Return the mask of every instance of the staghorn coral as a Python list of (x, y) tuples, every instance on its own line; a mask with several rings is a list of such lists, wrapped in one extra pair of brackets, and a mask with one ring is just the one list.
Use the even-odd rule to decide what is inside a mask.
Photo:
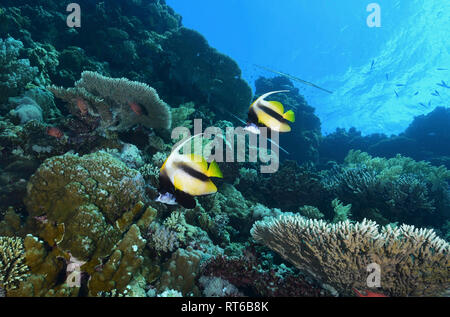
[(56, 248), (49, 250), (47, 245), (43, 241), (28, 233), (23, 242), (25, 251), (24, 255), (26, 264), (30, 269), (31, 273), (28, 278), (20, 282), (19, 287), (9, 292), (9, 295), (14, 297), (47, 296), (77, 296), (80, 288), (78, 287), (69, 287), (61, 278), (65, 272), (65, 262), (69, 259), (69, 255)]
[(135, 125), (140, 124), (148, 128), (167, 129), (171, 127), (171, 114), (169, 106), (163, 101), (159, 97), (156, 90), (143, 83), (131, 81), (125, 78), (115, 79), (106, 77), (94, 72), (88, 71), (84, 71), (80, 80), (75, 83), (75, 88), (70, 88), (66, 89), (61, 87), (52, 86), (48, 88), (57, 97), (67, 102), (69, 109), (72, 113), (83, 121), (90, 122), (93, 126), (97, 122), (104, 129), (122, 131), (127, 130)]
[(4, 288), (8, 292), (9, 290), (17, 288), (20, 282), (28, 277), (29, 269), (25, 262), (23, 239), (18, 237), (0, 237), (0, 288)]
[[(124, 164), (105, 152), (98, 152), (81, 157), (71, 154), (56, 157), (46, 160), (29, 180), (25, 202), (31, 216), (46, 216), (50, 224), (55, 224), (62, 233), (58, 235), (56, 241), (46, 239), (46, 243), (55, 244), (60, 248), (69, 252), (78, 259), (88, 262), (85, 266), (89, 273), (98, 264), (99, 258), (107, 256), (113, 247), (120, 239), (121, 233), (126, 230), (135, 216), (144, 210), (142, 201), (146, 201), (143, 178), (138, 171), (129, 168)], [(46, 228), (40, 228), (38, 233), (43, 236)]]
[(278, 218), (256, 222), (251, 231), (253, 238), (259, 242), (264, 244), (292, 263), (298, 268), (307, 272), (326, 285), (329, 285), (343, 295), (350, 295), (353, 287), (357, 289), (367, 289), (367, 282), (368, 274), (365, 270), (370, 263), (377, 263), (381, 268), (381, 287), (378, 291), (390, 296), (437, 296), (450, 286), (449, 263), (449, 257), (450, 245), (438, 237), (432, 229), (420, 229), (407, 225), (394, 228), (390, 226), (379, 228), (375, 222), (366, 220), (353, 224), (348, 221), (333, 224), (329, 224), (321, 220), (308, 220), (300, 216), (285, 215)]

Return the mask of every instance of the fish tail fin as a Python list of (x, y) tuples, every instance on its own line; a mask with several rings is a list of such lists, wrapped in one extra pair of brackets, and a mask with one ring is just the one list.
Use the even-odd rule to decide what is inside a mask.
[(223, 175), (216, 161), (212, 161), (209, 166), (207, 173), (208, 178), (209, 177), (212, 177), (223, 178)]
[(291, 122), (295, 122), (295, 113), (291, 110), (287, 111), (283, 116), (283, 118)]

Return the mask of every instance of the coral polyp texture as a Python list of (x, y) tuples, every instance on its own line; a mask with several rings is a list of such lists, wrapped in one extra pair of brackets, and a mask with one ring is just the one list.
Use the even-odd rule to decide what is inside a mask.
[(450, 245), (445, 241), (439, 238), (432, 229), (420, 229), (407, 225), (396, 227), (387, 226), (380, 228), (375, 222), (366, 220), (354, 224), (348, 221), (331, 224), (321, 220), (312, 220), (299, 216), (285, 215), (280, 217), (254, 223), (251, 233), (256, 240), (266, 245), (298, 268), (307, 272), (342, 295), (350, 295), (353, 288), (361, 290), (367, 289), (368, 277), (367, 269), (373, 262), (381, 268), (381, 282), (377, 290), (387, 296), (437, 296), (444, 292), (450, 285), (449, 265), (450, 255)]
[(140, 202), (146, 201), (143, 178), (138, 171), (129, 168), (109, 154), (102, 152), (81, 156), (69, 154), (49, 159), (43, 163), (29, 181), (25, 203), (32, 217), (45, 217), (46, 223), (41, 226), (39, 233), (49, 244), (58, 246), (80, 260), (87, 261), (93, 260), (92, 265), (97, 265), (98, 258), (107, 256), (114, 244), (118, 242), (125, 225), (121, 221), (121, 217), (126, 217), (127, 213), (136, 208), (141, 209)]

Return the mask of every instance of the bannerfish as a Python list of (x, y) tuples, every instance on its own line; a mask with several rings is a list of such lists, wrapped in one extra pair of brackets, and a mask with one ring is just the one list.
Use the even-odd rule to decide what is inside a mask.
[(356, 289), (354, 288), (351, 289), (356, 293), (357, 297), (389, 297), (385, 295), (384, 294), (372, 292), (367, 290), (366, 289), (365, 294), (363, 294)]
[(166, 204), (173, 205), (178, 204), (190, 210), (196, 206), (195, 196), (200, 196), (212, 194), (217, 192), (217, 188), (210, 178), (212, 177), (223, 178), (222, 172), (215, 161), (208, 164), (205, 158), (199, 155), (193, 154), (179, 154), (180, 149), (189, 141), (200, 134), (189, 138), (176, 147), (165, 161), (160, 170), (159, 177), (159, 196), (156, 201)]
[(284, 112), (284, 107), (280, 102), (274, 101), (266, 101), (265, 98), (276, 93), (289, 92), (285, 90), (280, 91), (275, 91), (267, 93), (261, 96), (250, 106), (248, 114), (247, 126), (243, 129), (252, 133), (259, 134), (259, 127), (262, 126), (266, 127), (272, 131), (283, 132), (290, 132), (292, 127), (288, 126), (290, 122), (295, 122), (295, 113), (291, 110)]

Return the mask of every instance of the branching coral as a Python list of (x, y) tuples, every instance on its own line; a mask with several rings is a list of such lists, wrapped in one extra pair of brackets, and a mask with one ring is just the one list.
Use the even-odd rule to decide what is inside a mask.
[(49, 90), (55, 94), (55, 96), (67, 102), (71, 112), (83, 121), (91, 122), (93, 125), (99, 120), (99, 124), (105, 129), (122, 131), (127, 130), (133, 126), (139, 124), (149, 128), (157, 128), (168, 129), (171, 125), (171, 114), (169, 106), (163, 101), (159, 97), (155, 89), (145, 84), (138, 82), (130, 81), (124, 78), (116, 79), (106, 77), (94, 72), (84, 71), (79, 81), (75, 83), (75, 88), (49, 87)]
[(402, 222), (417, 225), (432, 225), (437, 227), (441, 226), (446, 214), (450, 209), (450, 198), (448, 192), (448, 180), (450, 180), (450, 171), (443, 167), (435, 167), (425, 162), (417, 162), (409, 158), (398, 156), (392, 159), (372, 158), (369, 154), (358, 151), (350, 151), (346, 159), (346, 166), (323, 173), (322, 182), (327, 189), (345, 203), (352, 205), (353, 216), (358, 220), (368, 217), (386, 224), (390, 222)]
[(321, 220), (308, 220), (299, 216), (285, 215), (271, 220), (256, 222), (251, 231), (253, 238), (275, 251), (298, 268), (307, 272), (326, 285), (330, 285), (342, 295), (350, 295), (353, 288), (360, 289), (367, 289), (368, 274), (366, 270), (369, 264), (376, 263), (381, 267), (381, 287), (378, 291), (390, 296), (429, 296), (438, 295), (450, 287), (449, 258), (450, 245), (438, 237), (432, 229), (420, 229), (407, 225), (394, 228), (390, 226), (379, 228), (375, 222), (366, 220), (353, 224), (348, 221), (335, 224), (329, 224)]
[(19, 283), (27, 277), (29, 272), (29, 268), (25, 263), (23, 239), (16, 237), (0, 237), (0, 288), (3, 288), (7, 290), (17, 288)]
[(177, 232), (169, 229), (165, 226), (157, 223), (153, 223), (149, 226), (147, 237), (148, 235), (148, 245), (152, 248), (158, 252), (171, 252), (180, 246), (180, 240)]

